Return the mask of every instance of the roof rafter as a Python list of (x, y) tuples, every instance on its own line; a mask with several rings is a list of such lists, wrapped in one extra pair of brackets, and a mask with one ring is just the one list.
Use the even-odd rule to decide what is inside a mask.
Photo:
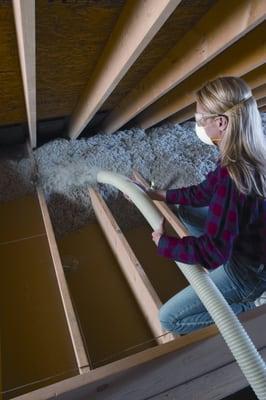
[(141, 53), (149, 43), (167, 19), (175, 9), (181, 0), (163, 0), (156, 2), (153, 0), (139, 1), (128, 0), (122, 12), (106, 46), (83, 93), (82, 94), (75, 109), (71, 117), (68, 131), (68, 135), (74, 139), (78, 137), (82, 131), (114, 89)]
[(100, 125), (99, 129), (107, 133), (113, 133), (122, 126), (169, 91), (179, 84), (200, 68), (238, 40), (260, 23), (263, 21), (265, 12), (263, 2), (259, 0), (250, 1), (248, 0), (232, 0), (229, 8), (227, 2), (220, 0), (199, 22), (192, 30), (188, 32), (182, 40), (171, 50), (166, 58), (152, 69), (150, 73), (144, 77), (137, 87), (130, 92), (125, 98), (105, 119)]

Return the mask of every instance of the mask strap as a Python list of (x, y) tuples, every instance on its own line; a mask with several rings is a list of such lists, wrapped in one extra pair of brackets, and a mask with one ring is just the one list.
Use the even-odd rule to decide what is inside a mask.
[(249, 95), (241, 100), (236, 104), (231, 107), (232, 108), (227, 109), (224, 113), (226, 113), (234, 109), (245, 102), (253, 97), (252, 93), (251, 95), (250, 93)]

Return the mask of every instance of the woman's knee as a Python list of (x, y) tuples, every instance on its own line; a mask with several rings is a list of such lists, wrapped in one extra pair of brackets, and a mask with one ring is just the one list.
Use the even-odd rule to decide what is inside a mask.
[(163, 304), (159, 310), (159, 319), (161, 324), (163, 325), (169, 321), (170, 320), (169, 313), (169, 312), (165, 304), (164, 305)]
[(173, 330), (174, 320), (176, 320), (170, 311), (168, 306), (166, 302), (164, 305), (163, 304), (159, 310), (159, 318), (161, 326), (165, 329), (171, 331)]

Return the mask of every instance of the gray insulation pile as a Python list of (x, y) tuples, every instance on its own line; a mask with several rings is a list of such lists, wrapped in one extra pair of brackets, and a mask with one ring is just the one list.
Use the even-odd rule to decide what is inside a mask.
[[(40, 182), (44, 190), (53, 224), (57, 235), (62, 235), (68, 232), (81, 228), (94, 218), (88, 191), (90, 185), (97, 188), (107, 203), (122, 229), (126, 229), (143, 223), (143, 219), (135, 207), (125, 199), (121, 193), (113, 187), (105, 185), (99, 185), (95, 183), (95, 169), (104, 169), (120, 173), (130, 177), (133, 169), (137, 170), (149, 181), (154, 180), (156, 188), (162, 189), (192, 185), (201, 182), (208, 172), (215, 168), (218, 153), (216, 147), (203, 144), (196, 136), (193, 122), (188, 122), (181, 125), (166, 124), (160, 127), (152, 128), (147, 131), (136, 128), (129, 130), (119, 131), (112, 135), (100, 133), (90, 138), (84, 138), (77, 140), (58, 139), (47, 143), (34, 151), (34, 155), (37, 163)], [(0, 171), (1, 199), (5, 201), (32, 190), (32, 175), (30, 161), (22, 156), (16, 156), (8, 157), (6, 152), (1, 154)], [(262, 116), (264, 128), (266, 129), (266, 112)]]
[(142, 218), (136, 208), (124, 198), (121, 192), (109, 185), (99, 185), (95, 184), (94, 172), (96, 168), (117, 172), (130, 177), (133, 169), (137, 170), (149, 181), (153, 180), (157, 188), (177, 187), (196, 183), (202, 180), (208, 171), (215, 167), (216, 149), (200, 143), (194, 132), (192, 123), (185, 126), (175, 125), (151, 129), (148, 134), (142, 129), (134, 129), (123, 131), (119, 131), (112, 135), (102, 134), (89, 138), (72, 141), (61, 139), (50, 142), (35, 151), (35, 157), (38, 165), (41, 183), (46, 195), (49, 208), (56, 231), (60, 235), (83, 226), (93, 217), (88, 191), (89, 184), (96, 187), (107, 203), (122, 229), (126, 229), (141, 223)]

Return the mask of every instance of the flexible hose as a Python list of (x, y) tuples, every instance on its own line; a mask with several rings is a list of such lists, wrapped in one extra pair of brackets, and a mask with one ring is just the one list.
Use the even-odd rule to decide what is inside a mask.
[[(254, 391), (259, 400), (266, 400), (266, 367), (262, 358), (236, 316), (226, 301), (205, 270), (201, 266), (184, 264), (180, 262), (176, 263), (192, 287), (211, 316), (232, 353), (248, 382)], [(108, 171), (100, 170), (97, 175), (98, 182), (112, 185), (127, 195), (134, 203), (154, 230), (158, 229), (163, 219), (164, 218), (144, 191), (133, 183), (127, 177)]]

